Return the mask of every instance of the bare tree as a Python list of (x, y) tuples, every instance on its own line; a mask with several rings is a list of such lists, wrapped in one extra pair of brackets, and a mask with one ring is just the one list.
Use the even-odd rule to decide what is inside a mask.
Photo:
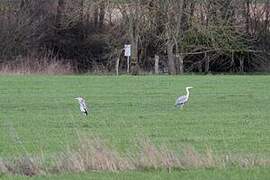
[[(153, 67), (158, 61), (154, 61), (154, 56), (158, 54), (160, 63), (168, 68), (169, 74), (180, 74), (186, 71), (204, 71), (243, 71), (256, 69), (260, 65), (264, 64), (269, 57), (270, 41), (270, 0), (261, 1), (241, 0), (206, 0), (202, 1), (190, 0), (129, 0), (121, 1), (99, 0), (80, 0), (76, 1), (68, 0), (1, 0), (0, 5), (0, 59), (15, 59), (19, 56), (26, 56), (31, 53), (40, 53), (46, 51), (63, 58), (71, 60), (76, 64), (81, 64), (80, 69), (91, 70), (100, 65), (109, 69), (107, 65), (115, 62), (112, 57), (116, 57), (114, 51), (122, 48), (124, 43), (132, 44), (131, 65), (131, 73), (136, 74), (141, 70), (150, 70), (146, 67)], [(122, 57), (119, 53), (119, 68), (121, 68)]]
[(123, 27), (127, 29), (127, 35), (128, 41), (131, 45), (131, 73), (134, 74), (138, 74), (139, 70), (139, 66), (138, 61), (139, 61), (138, 56), (139, 41), (142, 33), (145, 31), (145, 24), (147, 20), (146, 18), (146, 14), (143, 1), (141, 0), (136, 0), (124, 5), (120, 5), (119, 8), (122, 14), (125, 23)]
[(184, 69), (183, 66), (183, 62), (184, 58), (182, 53), (181, 55), (182, 47), (182, 41), (184, 34), (185, 30), (187, 30), (188, 26), (188, 16), (186, 12), (188, 5), (188, 1), (186, 0), (172, 0), (164, 1), (160, 0), (160, 8), (162, 12), (167, 15), (166, 16), (167, 22), (165, 26), (165, 34), (167, 50), (168, 60), (168, 66), (169, 74), (183, 73)]

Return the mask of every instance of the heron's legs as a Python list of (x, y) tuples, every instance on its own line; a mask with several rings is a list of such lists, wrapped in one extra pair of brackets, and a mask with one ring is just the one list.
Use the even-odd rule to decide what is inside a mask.
[(179, 104), (175, 105), (177, 108), (183, 109), (183, 108), (185, 104)]

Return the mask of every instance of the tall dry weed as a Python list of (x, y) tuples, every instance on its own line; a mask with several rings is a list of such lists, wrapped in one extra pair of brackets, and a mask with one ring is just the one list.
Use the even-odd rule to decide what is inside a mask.
[[(0, 174), (12, 174), (30, 176), (52, 174), (56, 173), (98, 171), (110, 171), (114, 172), (119, 171), (158, 169), (165, 169), (170, 171), (174, 169), (221, 168), (240, 166), (240, 168), (251, 168), (265, 166), (263, 167), (270, 166), (270, 159), (266, 157), (261, 157), (254, 155), (218, 155), (213, 152), (211, 148), (207, 147), (205, 152), (198, 152), (190, 145), (180, 152), (169, 148), (165, 145), (161, 145), (157, 146), (147, 139), (140, 140), (135, 151), (129, 152), (119, 152), (99, 138), (93, 137), (79, 137), (77, 145), (67, 147), (67, 149), (63, 152), (58, 153), (45, 160), (45, 158), (25, 156), (11, 160), (4, 160), (0, 159)], [(53, 162), (51, 164), (45, 163), (47, 161)]]
[(30, 55), (26, 57), (17, 57), (15, 60), (5, 61), (5, 63), (0, 64), (0, 74), (47, 74), (51, 75), (60, 74), (69, 74), (74, 73), (74, 68), (70, 63), (60, 59), (46, 55), (42, 57), (38, 57), (34, 55)]

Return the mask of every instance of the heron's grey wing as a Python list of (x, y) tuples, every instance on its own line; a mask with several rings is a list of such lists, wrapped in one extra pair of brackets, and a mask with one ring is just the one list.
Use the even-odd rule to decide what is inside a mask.
[(177, 98), (175, 106), (176, 105), (181, 105), (185, 103), (186, 101), (187, 103), (187, 98), (188, 100), (187, 96), (183, 95), (185, 96), (181, 96)]
[(83, 100), (81, 104), (83, 108), (87, 111), (88, 109), (85, 101)]

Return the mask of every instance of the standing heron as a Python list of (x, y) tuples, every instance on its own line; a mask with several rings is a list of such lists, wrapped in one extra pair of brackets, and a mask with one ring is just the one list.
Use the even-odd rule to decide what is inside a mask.
[(79, 103), (80, 107), (80, 111), (86, 115), (88, 115), (88, 110), (85, 100), (81, 97), (77, 97), (74, 99), (77, 99)]
[(178, 107), (182, 108), (185, 104), (186, 103), (188, 102), (189, 96), (190, 92), (189, 94), (189, 89), (194, 88), (192, 87), (186, 87), (186, 90), (187, 94), (182, 96), (178, 97), (176, 100), (175, 106)]

